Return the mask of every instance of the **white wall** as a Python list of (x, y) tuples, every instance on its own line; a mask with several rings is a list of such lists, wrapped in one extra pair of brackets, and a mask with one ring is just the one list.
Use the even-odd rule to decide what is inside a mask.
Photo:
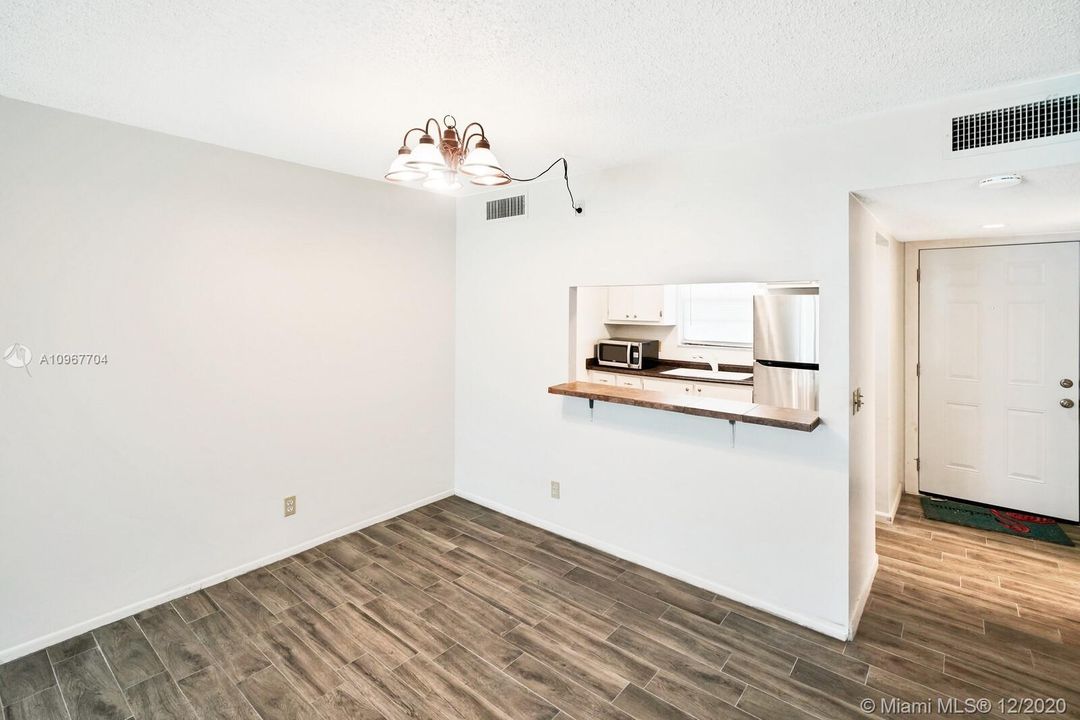
[[(22, 341), (36, 353), (109, 353), (107, 367), (32, 367), (33, 378), (0, 363), (0, 498), (0, 662), (221, 573), (226, 573), (452, 489), (455, 205), (447, 199), (0, 99), (0, 348)], [(283, 519), (282, 498), (298, 494), (298, 515)]]
[(850, 232), (852, 283), (852, 374), (860, 378), (864, 401), (863, 410), (853, 418), (853, 434), (850, 454), (852, 474), (864, 473), (873, 478), (875, 512), (881, 519), (891, 519), (902, 492), (904, 447), (904, 354), (903, 245), (892, 238), (889, 231), (854, 195), (851, 200)]
[(607, 292), (605, 287), (580, 287), (570, 289), (572, 321), (575, 327), (575, 335), (572, 339), (571, 365), (569, 375), (570, 380), (588, 381), (588, 372), (585, 368), (586, 361), (595, 356), (595, 343), (598, 339), (611, 336), (609, 328), (604, 322), (607, 304)]
[[(874, 394), (874, 315), (873, 301), (875, 281), (874, 274), (874, 227), (870, 216), (853, 196), (849, 200), (849, 262), (850, 280), (849, 349), (850, 357), (848, 394), (845, 398), (849, 415), (848, 478), (849, 545), (848, 552), (848, 566), (865, 577), (872, 576), (876, 562), (876, 553), (867, 553), (866, 548), (874, 548), (874, 513), (876, 489), (875, 470), (875, 419), (871, 399)], [(853, 623), (857, 622), (862, 589), (856, 582), (848, 585), (849, 608)], [(852, 392), (860, 392), (865, 399), (863, 407), (856, 412)]]
[[(459, 199), (457, 269), (456, 482), (459, 493), (831, 633), (844, 636), (873, 576), (873, 478), (848, 475), (849, 391), (862, 377), (849, 377), (849, 191), (1076, 161), (1080, 156), (1080, 142), (1062, 143), (1028, 150), (949, 158), (944, 147), (950, 110), (984, 103), (990, 107), (1075, 86), (1072, 78), (885, 114), (723, 151), (688, 154), (667, 162), (570, 177), (585, 213), (574, 215), (560, 180), (528, 185), (530, 208), (527, 220), (486, 224), (481, 203), (495, 195)], [(546, 395), (546, 387), (565, 378), (569, 286), (583, 285), (681, 283), (748, 279), (815, 279), (821, 283), (821, 428), (811, 434), (739, 425), (734, 449), (726, 422), (598, 403), (591, 422), (586, 401)], [(547, 497), (551, 478), (562, 481), (561, 501)], [(509, 355), (516, 361), (501, 365), (491, 360)]]
[(904, 456), (905, 452), (905, 383), (904, 368), (908, 360), (905, 353), (904, 328), (904, 246), (886, 233), (881, 233), (875, 248), (875, 277), (881, 279), (875, 294), (875, 393), (881, 396), (881, 401), (875, 408), (876, 427), (875, 444), (885, 450), (880, 457), (875, 458), (876, 494), (875, 508), (891, 519), (894, 515), (903, 491)]

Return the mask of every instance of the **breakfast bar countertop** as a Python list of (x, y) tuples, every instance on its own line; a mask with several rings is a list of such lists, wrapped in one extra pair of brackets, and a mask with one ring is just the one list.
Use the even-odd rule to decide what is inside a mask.
[(745, 402), (703, 397), (686, 397), (667, 393), (584, 382), (568, 382), (547, 388), (550, 394), (584, 398), (593, 401), (598, 401), (642, 407), (659, 410), (775, 427), (806, 432), (811, 432), (821, 424), (817, 412), (760, 405)]

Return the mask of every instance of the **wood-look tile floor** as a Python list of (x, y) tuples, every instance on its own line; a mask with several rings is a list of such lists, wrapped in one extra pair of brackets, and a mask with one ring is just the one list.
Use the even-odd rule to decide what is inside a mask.
[[(1070, 717), (1080, 717), (1080, 551), (927, 521), (914, 498), (905, 498), (895, 524), (878, 526), (881, 567), (858, 636), (852, 643), (838, 641), (458, 499), (452, 497), (0, 666), (0, 698), (7, 720), (125, 718), (396, 720), (406, 718), (579, 720), (863, 718), (862, 699), (1064, 697)], [(879, 709), (875, 717), (901, 717)]]

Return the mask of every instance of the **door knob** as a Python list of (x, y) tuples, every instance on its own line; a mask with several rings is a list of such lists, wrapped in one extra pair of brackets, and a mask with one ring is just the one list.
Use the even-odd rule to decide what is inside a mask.
[(1061, 400), (1059, 404), (1064, 408), (1068, 409), (1074, 407), (1074, 401), (1070, 399), (1066, 398)]
[(1073, 385), (1073, 381), (1068, 378), (1064, 378), (1059, 383), (1061, 387), (1066, 388), (1071, 388)]

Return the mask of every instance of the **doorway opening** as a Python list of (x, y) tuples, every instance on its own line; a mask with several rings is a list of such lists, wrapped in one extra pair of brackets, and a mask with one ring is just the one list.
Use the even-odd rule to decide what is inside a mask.
[(986, 189), (981, 177), (859, 191), (851, 196), (851, 375), (853, 399), (850, 433), (852, 474), (874, 479), (877, 518), (890, 523), (904, 494), (934, 496), (1075, 522), (1080, 520), (1080, 437), (1077, 388), (1080, 377), (1080, 168), (1080, 164), (1027, 171), (1019, 185)]

